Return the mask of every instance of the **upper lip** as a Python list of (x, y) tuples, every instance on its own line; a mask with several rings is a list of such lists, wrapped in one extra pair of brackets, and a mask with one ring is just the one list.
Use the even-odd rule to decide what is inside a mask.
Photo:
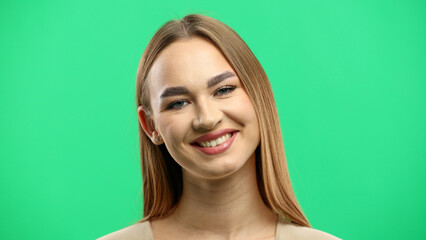
[(193, 144), (197, 142), (202, 142), (214, 140), (222, 136), (227, 133), (229, 133), (236, 132), (237, 130), (227, 128), (229, 129), (222, 129), (215, 132), (204, 135), (195, 139), (191, 144)]

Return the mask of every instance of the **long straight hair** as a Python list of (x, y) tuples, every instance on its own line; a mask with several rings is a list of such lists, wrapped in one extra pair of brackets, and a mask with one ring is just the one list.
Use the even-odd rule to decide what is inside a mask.
[[(260, 143), (256, 151), (256, 165), (258, 188), (265, 205), (276, 214), (289, 221), (302, 226), (311, 227), (306, 217), (299, 206), (292, 188), (288, 171), (277, 110), (271, 86), (267, 76), (260, 63), (246, 44), (235, 31), (223, 23), (210, 17), (192, 14), (186, 16), (181, 20), (173, 20), (168, 22), (157, 31), (146, 48), (141, 58), (137, 72), (136, 97), (137, 108), (142, 105), (150, 112), (151, 108), (149, 100), (149, 82), (147, 82), (147, 76), (153, 63), (160, 52), (170, 44), (176, 41), (196, 37), (202, 38), (215, 45), (228, 61), (241, 81), (252, 102), (260, 123)], [(140, 149), (143, 189), (144, 218), (139, 221), (152, 220), (170, 215), (176, 207), (182, 193), (182, 169), (173, 159), (164, 145), (154, 145), (144, 132), (140, 124), (139, 129)]]

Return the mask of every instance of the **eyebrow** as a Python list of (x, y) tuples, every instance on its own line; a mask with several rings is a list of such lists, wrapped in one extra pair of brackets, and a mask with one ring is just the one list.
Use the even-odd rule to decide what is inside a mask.
[(189, 90), (185, 87), (171, 87), (166, 89), (162, 92), (162, 93), (160, 97), (161, 98), (169, 97), (179, 95), (188, 94), (189, 92)]
[[(189, 94), (189, 90), (186, 87), (181, 86), (175, 87), (166, 88), (159, 97), (162, 98), (169, 97), (179, 95)], [(236, 77), (235, 73), (229, 71), (225, 71), (225, 72), (219, 74), (209, 79), (207, 83), (207, 88), (210, 88), (231, 77)]]
[(213, 86), (218, 84), (228, 78), (236, 76), (233, 72), (227, 71), (224, 72), (213, 77), (209, 79), (207, 84), (207, 88), (209, 88)]

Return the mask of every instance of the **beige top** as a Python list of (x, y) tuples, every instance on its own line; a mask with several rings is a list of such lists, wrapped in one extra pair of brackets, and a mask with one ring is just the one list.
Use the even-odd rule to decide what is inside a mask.
[[(307, 227), (300, 226), (289, 222), (279, 217), (277, 222), (276, 231), (276, 240), (309, 240), (339, 240), (339, 238), (319, 230), (314, 229)], [(102, 237), (96, 240), (154, 240), (154, 239), (150, 223), (148, 220), (143, 222), (134, 224), (130, 226), (109, 234)]]

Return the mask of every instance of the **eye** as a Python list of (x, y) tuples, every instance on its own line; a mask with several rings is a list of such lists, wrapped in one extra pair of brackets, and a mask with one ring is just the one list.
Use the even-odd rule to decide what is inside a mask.
[(187, 106), (187, 101), (185, 100), (176, 100), (178, 101), (174, 101), (167, 106), (166, 109), (180, 109), (184, 107), (186, 104)]
[(237, 87), (235, 86), (228, 85), (226, 86), (220, 87), (215, 93), (215, 95), (220, 95), (218, 96), (226, 95), (232, 92), (233, 92), (233, 90)]

